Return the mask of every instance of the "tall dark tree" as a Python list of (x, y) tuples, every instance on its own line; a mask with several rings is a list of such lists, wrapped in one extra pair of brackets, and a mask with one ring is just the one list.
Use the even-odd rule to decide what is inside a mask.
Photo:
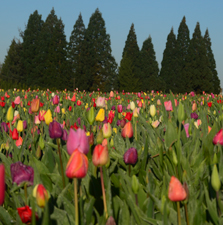
[(177, 76), (176, 69), (176, 37), (172, 28), (170, 32), (167, 37), (166, 47), (163, 53), (163, 58), (161, 64), (161, 68), (159, 76), (165, 83), (165, 87), (164, 90), (165, 92), (169, 92), (170, 90), (175, 93), (177, 92), (175, 81)]
[(75, 87), (79, 87), (77, 88), (82, 91), (85, 90), (89, 90), (89, 85), (86, 72), (87, 63), (86, 58), (86, 47), (85, 34), (86, 30), (83, 22), (81, 14), (80, 14), (73, 28), (73, 30), (71, 34), (70, 39), (68, 51), (68, 55), (71, 67), (72, 72), (72, 76), (74, 79), (74, 83)]
[(126, 71), (125, 73), (124, 68), (126, 68), (126, 59), (127, 57), (128, 64), (130, 64), (132, 68), (132, 75), (134, 75), (134, 80), (137, 81), (137, 87), (135, 90), (135, 85), (132, 87), (128, 87), (128, 90), (133, 91), (141, 91), (142, 85), (141, 67), (140, 69), (141, 64), (140, 59), (141, 59), (140, 54), (139, 48), (137, 43), (137, 39), (134, 27), (134, 24), (132, 24), (130, 28), (130, 30), (126, 40), (125, 45), (123, 52), (119, 70), (119, 90), (125, 90), (126, 92), (126, 85), (124, 85), (126, 81), (126, 78), (124, 74), (126, 74)]
[(208, 29), (207, 29), (204, 36), (204, 41), (206, 49), (206, 52), (210, 66), (210, 69), (212, 73), (213, 92), (213, 93), (218, 94), (221, 92), (220, 81), (218, 77), (217, 71), (216, 68), (216, 64), (213, 53), (211, 47), (211, 40), (210, 38)]
[(23, 64), (21, 59), (22, 47), (23, 49), (22, 44), (20, 41), (16, 42), (14, 38), (11, 43), (10, 47), (3, 63), (0, 77), (1, 79), (1, 85), (3, 81), (8, 82), (11, 84), (15, 85), (15, 86), (20, 83), (22, 84), (24, 81), (24, 76), (23, 78), (24, 73), (24, 69)]
[(142, 89), (143, 91), (147, 91), (156, 90), (157, 88), (157, 82), (159, 70), (158, 63), (156, 60), (156, 57), (153, 45), (151, 36), (148, 37), (143, 43), (143, 45), (141, 51), (141, 63), (142, 83)]
[(87, 64), (88, 68), (86, 72), (87, 78), (89, 84), (90, 90), (95, 90), (98, 88), (103, 91), (109, 91), (113, 88), (115, 89), (117, 85), (117, 65), (114, 58), (111, 53), (111, 48), (110, 35), (106, 33), (105, 23), (101, 13), (100, 14), (99, 9), (95, 9), (97, 10), (91, 15), (89, 23), (86, 32), (87, 54), (87, 60), (88, 58)]
[(57, 18), (54, 9), (52, 9), (45, 22), (42, 29), (41, 36), (41, 57), (39, 61), (38, 72), (39, 76), (38, 77), (37, 84), (44, 87), (50, 88), (65, 89), (65, 88), (70, 89), (72, 88), (72, 81), (70, 71), (70, 66), (69, 68), (67, 57), (68, 57), (67, 50), (67, 44), (66, 37), (64, 31), (64, 26), (62, 20)]
[(40, 46), (41, 48), (40, 36), (44, 21), (42, 20), (41, 15), (39, 15), (37, 10), (32, 14), (30, 16), (25, 30), (21, 35), (23, 39), (23, 44), (22, 59), (24, 66), (24, 74), (26, 82), (28, 86), (35, 84), (36, 77), (40, 76), (39, 75), (37, 69), (38, 64), (39, 66), (39, 60), (41, 57)]
[(175, 90), (177, 93), (181, 92), (181, 93), (186, 91), (186, 84), (189, 78), (187, 77), (189, 76), (188, 71), (187, 65), (188, 61), (190, 61), (188, 54), (188, 50), (190, 43), (189, 30), (187, 25), (186, 24), (186, 20), (185, 16), (184, 16), (180, 24), (178, 31), (177, 39), (176, 58), (177, 59), (176, 64), (176, 72), (177, 76), (175, 78), (175, 82), (174, 80), (175, 86)]
[[(206, 53), (206, 49), (204, 41), (204, 39), (201, 34), (200, 27), (199, 23), (197, 23), (190, 43), (189, 50), (190, 60), (188, 68), (189, 68), (189, 73), (191, 77), (188, 77), (187, 86), (188, 89), (185, 91), (189, 91), (193, 90), (197, 92), (195, 93), (202, 93), (202, 91), (206, 91), (206, 92), (210, 93), (213, 91), (212, 78), (212, 72), (210, 68), (210, 65), (208, 57)], [(192, 87), (192, 89), (188, 88)]]

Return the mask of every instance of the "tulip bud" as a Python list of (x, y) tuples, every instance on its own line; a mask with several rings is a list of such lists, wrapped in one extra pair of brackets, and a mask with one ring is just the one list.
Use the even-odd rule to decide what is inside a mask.
[(27, 121), (25, 119), (23, 122), (23, 129), (26, 129), (27, 127)]
[(38, 146), (36, 151), (35, 154), (38, 159), (40, 159), (41, 155), (42, 157), (42, 152), (40, 146)]
[(41, 134), (39, 140), (38, 145), (39, 145), (41, 150), (43, 150), (45, 146), (44, 141), (42, 136)]
[(113, 147), (114, 145), (114, 141), (112, 137), (110, 141), (110, 146)]
[(129, 164), (133, 165), (137, 162), (138, 158), (138, 153), (136, 149), (132, 147), (128, 149), (125, 153), (123, 157), (125, 164)]
[(122, 113), (123, 108), (122, 105), (118, 105), (117, 107), (118, 111), (118, 113)]
[(65, 141), (67, 141), (68, 137), (68, 134), (66, 129), (63, 129), (63, 134), (61, 139)]
[(153, 118), (155, 116), (156, 112), (156, 110), (155, 105), (151, 105), (150, 108), (150, 114)]
[(31, 111), (35, 113), (38, 112), (40, 103), (40, 101), (37, 97), (37, 99), (33, 99), (31, 103)]
[(104, 139), (105, 138), (107, 138), (111, 137), (112, 131), (112, 129), (110, 123), (105, 123), (103, 126), (102, 130), (103, 134)]
[(94, 107), (91, 107), (89, 111), (87, 113), (87, 119), (90, 125), (92, 125), (94, 123), (95, 119), (95, 112)]
[(108, 153), (108, 149), (107, 145), (105, 146), (103, 146), (99, 144), (100, 145), (96, 145), (94, 149), (92, 157), (92, 161), (95, 166), (101, 166), (105, 165), (108, 161), (109, 156)]
[(212, 162), (213, 164), (217, 164), (218, 162), (218, 158), (216, 152), (213, 157)]
[(132, 189), (135, 195), (136, 193), (137, 195), (139, 188), (139, 182), (136, 176), (134, 174), (132, 177)]
[(176, 150), (172, 150), (173, 162), (176, 167), (178, 163), (177, 157), (175, 151)]
[(17, 124), (17, 128), (18, 132), (22, 132), (23, 130), (23, 121), (21, 120), (19, 120)]
[(102, 108), (101, 108), (98, 113), (95, 119), (97, 121), (103, 122), (105, 118), (105, 110)]
[(1, 129), (2, 133), (4, 131), (7, 133), (9, 130), (8, 125), (4, 122), (2, 122), (1, 125)]
[(172, 201), (181, 201), (186, 199), (187, 195), (185, 190), (180, 182), (176, 177), (172, 176), (169, 184), (168, 194), (168, 198)]
[(13, 121), (14, 115), (13, 107), (11, 105), (8, 109), (6, 116), (6, 120), (10, 122)]
[(178, 108), (178, 119), (181, 123), (183, 121), (185, 117), (184, 106), (180, 101)]
[(96, 140), (97, 144), (101, 144), (103, 140), (103, 134), (102, 130), (99, 130), (97, 134)]
[(37, 204), (39, 207), (44, 208), (46, 203), (49, 199), (49, 195), (47, 191), (43, 185), (42, 184), (38, 184), (38, 186), (37, 184), (33, 190), (33, 196), (36, 198)]
[(48, 126), (53, 120), (52, 118), (52, 114), (50, 110), (51, 109), (48, 109), (44, 116), (45, 122)]
[(54, 120), (54, 121), (49, 124), (49, 134), (50, 138), (54, 139), (59, 138), (61, 138), (63, 134), (63, 129), (61, 127), (60, 123), (58, 123), (58, 122)]
[(121, 137), (127, 138), (125, 137), (131, 138), (133, 135), (133, 128), (131, 122), (130, 122), (126, 123), (126, 124), (122, 130), (121, 135), (123, 136)]
[(82, 153), (77, 150), (79, 149), (76, 149), (71, 155), (66, 167), (66, 176), (69, 178), (81, 178), (85, 177), (88, 169), (88, 160), (85, 154)]
[(213, 188), (216, 192), (220, 190), (221, 184), (219, 177), (219, 176), (216, 164), (215, 164), (213, 168), (213, 169), (211, 177), (211, 184)]
[(219, 143), (221, 145), (223, 145), (223, 129), (220, 129), (218, 133), (214, 136), (213, 140), (213, 144), (216, 145)]
[(0, 206), (2, 206), (4, 202), (5, 194), (5, 169), (4, 164), (0, 164)]
[(121, 129), (122, 128), (125, 126), (126, 122), (125, 118), (124, 120), (123, 118), (120, 122)]
[(95, 133), (91, 132), (89, 138), (88, 136), (89, 140), (89, 144), (91, 147), (94, 143), (94, 134)]

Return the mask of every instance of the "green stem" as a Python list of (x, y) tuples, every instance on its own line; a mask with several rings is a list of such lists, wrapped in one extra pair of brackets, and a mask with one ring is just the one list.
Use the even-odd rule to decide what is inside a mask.
[(185, 209), (185, 213), (187, 225), (190, 225), (189, 220), (188, 211), (186, 202), (184, 205)]
[(135, 199), (137, 207), (138, 205), (138, 197), (136, 193), (135, 195)]
[(63, 184), (63, 188), (65, 188), (65, 182), (64, 173), (62, 160), (61, 155), (60, 144), (60, 140), (58, 137), (56, 140), (58, 147), (59, 156), (61, 169), (62, 179)]
[(107, 206), (106, 202), (106, 198), (104, 185), (103, 176), (102, 165), (100, 168), (101, 183), (103, 198), (104, 209), (105, 213), (106, 219), (108, 218)]
[(75, 225), (79, 225), (79, 221), (78, 208), (78, 204), (77, 189), (77, 178), (74, 178), (74, 195), (75, 209)]
[(181, 221), (180, 208), (180, 203), (178, 200), (177, 204), (177, 208), (178, 220), (178, 225), (181, 225)]
[(129, 177), (131, 173), (131, 167), (130, 163), (128, 169), (129, 169), (128, 173), (129, 171)]

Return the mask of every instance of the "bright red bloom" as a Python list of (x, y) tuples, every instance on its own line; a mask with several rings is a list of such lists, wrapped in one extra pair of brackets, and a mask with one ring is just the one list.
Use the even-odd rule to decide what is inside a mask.
[(223, 129), (220, 129), (216, 135), (214, 136), (213, 141), (214, 146), (215, 145), (219, 143), (221, 145), (223, 145)]
[(19, 139), (19, 135), (17, 130), (15, 127), (12, 132), (12, 139), (14, 140), (18, 140)]
[(131, 138), (133, 135), (133, 128), (131, 122), (129, 122), (125, 124), (124, 128), (123, 128), (121, 133), (122, 137), (127, 138), (125, 137)]
[(40, 107), (43, 107), (44, 103), (40, 102)]
[(94, 101), (93, 107), (96, 107), (96, 103)]
[(70, 112), (72, 109), (72, 107), (70, 105), (68, 109)]
[(5, 100), (4, 96), (1, 96), (1, 100), (4, 101), (5, 101)]
[(82, 105), (80, 104), (82, 104), (80, 100), (77, 100), (77, 105), (80, 106)]
[[(29, 206), (25, 206), (23, 207), (17, 208), (18, 213), (23, 223), (27, 224), (31, 224), (32, 220), (32, 211)], [(38, 217), (36, 214), (36, 218), (38, 221)]]
[(13, 101), (11, 104), (12, 108), (15, 108), (15, 103)]
[(131, 121), (133, 113), (127, 112), (125, 118), (126, 119), (130, 121)]
[(210, 107), (212, 106), (212, 102), (209, 102), (207, 103), (209, 108)]
[(0, 106), (3, 107), (5, 106), (5, 102), (0, 102)]
[(30, 106), (30, 101), (28, 101), (27, 105)]

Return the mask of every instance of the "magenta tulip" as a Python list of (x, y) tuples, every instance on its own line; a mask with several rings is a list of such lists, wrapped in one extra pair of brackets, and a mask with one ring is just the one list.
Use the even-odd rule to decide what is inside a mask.
[(0, 206), (3, 205), (5, 196), (5, 168), (3, 164), (0, 164)]
[(73, 150), (77, 149), (82, 153), (87, 154), (89, 150), (89, 143), (88, 138), (85, 133), (85, 131), (79, 128), (76, 132), (72, 129), (70, 129), (69, 134), (67, 140), (67, 150), (69, 155), (70, 155), (75, 151)]

